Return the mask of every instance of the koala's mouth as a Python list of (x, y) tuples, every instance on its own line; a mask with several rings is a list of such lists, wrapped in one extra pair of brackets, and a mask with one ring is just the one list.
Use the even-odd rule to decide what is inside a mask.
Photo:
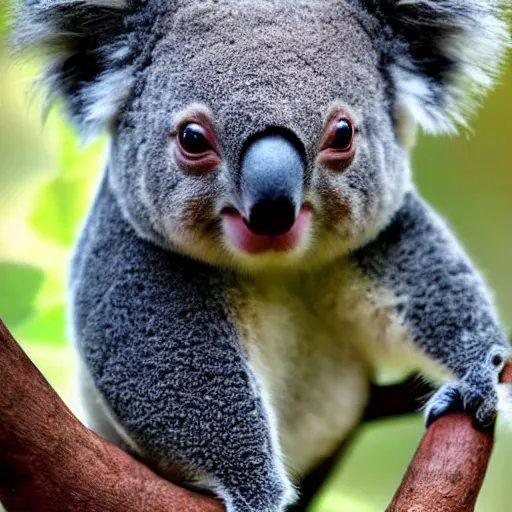
[(252, 231), (243, 217), (238, 210), (231, 208), (226, 209), (222, 212), (223, 220), (222, 222), (225, 235), (232, 246), (241, 252), (253, 255), (265, 253), (271, 251), (283, 252), (292, 251), (301, 246), (308, 230), (312, 214), (312, 211), (309, 205), (303, 204), (294, 222), (286, 232), (276, 235), (271, 235), (257, 234)]

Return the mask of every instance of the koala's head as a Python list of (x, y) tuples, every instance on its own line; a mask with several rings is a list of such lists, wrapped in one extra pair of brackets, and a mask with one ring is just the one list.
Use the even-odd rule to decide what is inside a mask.
[(408, 149), (415, 124), (435, 132), (452, 131), (493, 79), (508, 40), (497, 2), (490, 0), (25, 0), (18, 33), (22, 42), (41, 44), (50, 50), (48, 74), (51, 89), (65, 97), (72, 120), (85, 133), (106, 125), (111, 133), (110, 184), (127, 218), (141, 236), (193, 257), (217, 264), (231, 264), (251, 269), (317, 265), (345, 254), (372, 239), (389, 221), (410, 186)]

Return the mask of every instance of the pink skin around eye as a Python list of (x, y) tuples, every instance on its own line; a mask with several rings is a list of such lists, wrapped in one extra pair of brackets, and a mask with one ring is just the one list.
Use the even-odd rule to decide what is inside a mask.
[(311, 209), (307, 205), (303, 205), (294, 224), (288, 232), (277, 236), (257, 235), (252, 232), (247, 226), (241, 214), (236, 209), (228, 209), (223, 212), (223, 226), (225, 234), (233, 246), (242, 252), (249, 254), (259, 254), (271, 251), (279, 251), (277, 252), (291, 251), (297, 248), (301, 243), (307, 230), (311, 216)]

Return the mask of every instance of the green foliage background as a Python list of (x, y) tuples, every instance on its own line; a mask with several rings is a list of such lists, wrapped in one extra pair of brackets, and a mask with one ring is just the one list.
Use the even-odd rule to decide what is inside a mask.
[[(37, 69), (36, 64), (15, 62), (7, 57), (6, 32), (6, 6), (3, 0), (0, 5), (0, 315), (58, 391), (73, 407), (72, 378), (74, 365), (72, 354), (65, 342), (65, 278), (70, 246), (102, 167), (104, 140), (82, 148), (57, 111), (52, 111), (43, 129), (40, 122), (41, 97), (29, 90), (30, 79)], [(505, 327), (512, 323), (512, 272), (510, 268), (512, 249), (512, 166), (510, 157), (512, 146), (512, 67), (509, 62), (504, 78), (473, 122), (473, 134), (444, 139), (421, 138), (414, 155), (415, 179), (424, 194), (445, 216), (486, 276), (494, 290)], [(381, 512), (397, 486), (423, 431), (421, 417), (382, 422), (366, 428), (313, 509), (325, 512)], [(512, 455), (512, 436), (500, 428), (494, 455), (478, 508), (479, 512), (510, 512), (509, 484)]]

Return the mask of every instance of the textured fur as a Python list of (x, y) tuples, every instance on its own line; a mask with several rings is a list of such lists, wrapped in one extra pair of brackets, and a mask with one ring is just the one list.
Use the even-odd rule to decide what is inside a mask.
[(131, 62), (133, 49), (129, 45), (129, 34), (125, 29), (124, 21), (128, 11), (126, 3), (121, 0), (28, 0), (19, 7), (17, 15), (19, 22), (15, 32), (15, 47), (19, 49), (36, 46), (42, 49), (46, 65), (41, 79), (49, 92), (49, 104), (59, 95), (66, 99), (69, 116), (85, 137), (112, 123), (131, 93), (132, 77)]
[[(220, 495), (230, 512), (282, 512), (294, 496), (293, 485), (357, 425), (364, 410), (373, 374), (382, 366), (418, 369), (445, 382), (427, 404), (427, 422), (455, 407), (470, 410), (480, 427), (495, 420), (499, 372), (511, 349), (501, 331), (484, 283), (444, 224), (419, 197), (411, 181), (409, 154), (415, 122), (431, 130), (451, 130), (477, 95), (489, 86), (507, 40), (495, 1), (301, 0), (129, 0), (28, 0), (20, 11), (18, 38), (22, 45), (41, 44), (54, 56), (48, 71), (52, 91), (65, 97), (71, 117), (84, 132), (107, 125), (111, 135), (110, 162), (74, 253), (70, 276), (71, 326), (80, 357), (83, 401), (89, 425), (173, 481)], [(292, 251), (251, 255), (234, 248), (223, 229), (221, 212), (227, 207), (242, 209), (242, 160), (249, 141), (267, 132), (292, 138), (304, 161), (301, 200), (311, 204), (312, 220), (301, 243)], [(176, 130), (182, 121), (199, 115), (213, 126), (222, 162), (211, 172), (187, 173), (175, 158)], [(317, 157), (322, 133), (332, 113), (342, 111), (352, 118), (356, 127), (354, 160), (341, 173), (322, 166)]]
[(388, 71), (394, 85), (398, 102), (410, 111), (423, 128), (431, 132), (454, 131), (457, 124), (466, 125), (466, 119), (478, 101), (492, 85), (503, 61), (504, 51), (509, 44), (509, 31), (503, 19), (504, 2), (497, 0), (364, 0), (374, 14), (382, 20), (381, 46)]
[[(81, 350), (96, 386), (127, 434), (142, 452), (147, 463), (168, 477), (194, 487), (207, 488), (220, 494), (232, 510), (272, 511), (280, 509), (292, 497), (292, 488), (287, 482), (269, 426), (268, 412), (264, 406), (235, 325), (233, 312), (226, 307), (224, 296), (229, 293), (232, 278), (212, 268), (176, 255), (170, 257), (160, 249), (137, 238), (132, 228), (122, 220), (119, 207), (104, 184), (97, 198), (93, 215), (76, 250), (84, 259), (73, 268), (72, 292), (75, 298), (74, 327)], [(101, 433), (119, 443), (118, 437), (97, 425)], [(95, 416), (105, 413), (105, 408), (96, 406)]]
[(503, 335), (490, 299), (482, 281), (447, 230), (443, 222), (413, 195), (409, 195), (394, 221), (375, 241), (356, 253), (357, 262), (374, 281), (390, 289), (399, 299), (397, 309), (409, 331), (412, 339), (434, 361), (440, 362), (448, 360), (453, 379), (461, 381), (455, 386), (452, 382), (442, 387), (432, 399), (427, 409), (427, 422), (431, 421), (461, 400), (464, 407), (475, 411), (475, 421), (483, 426), (494, 422), (498, 401), (497, 387), (499, 372), (510, 353), (510, 349)]
[[(381, 68), (389, 83), (389, 94), (393, 96), (396, 110), (406, 109), (425, 130), (433, 132), (454, 131), (458, 123), (467, 126), (467, 118), (479, 100), (492, 85), (503, 61), (504, 51), (509, 45), (509, 35), (503, 16), (509, 3), (496, 0), (345, 0), (335, 4), (346, 5), (368, 33), (381, 59)], [(145, 62), (159, 33), (149, 34), (158, 22), (151, 16), (174, 11), (184, 2), (153, 0), (147, 3), (141, 0), (26, 0), (18, 18), (22, 21), (18, 27), (16, 41), (18, 47), (43, 46), (49, 56), (46, 77), (50, 90), (67, 96), (71, 118), (87, 135), (112, 122), (128, 99), (133, 85), (134, 70), (130, 64), (139, 56)], [(315, 6), (320, 0), (298, 2)], [(287, 3), (276, 1), (276, 9)], [(325, 0), (324, 4), (328, 7), (332, 0)], [(87, 89), (97, 82), (92, 92)], [(108, 86), (116, 80), (117, 87)], [(138, 37), (142, 31), (146, 37)]]

